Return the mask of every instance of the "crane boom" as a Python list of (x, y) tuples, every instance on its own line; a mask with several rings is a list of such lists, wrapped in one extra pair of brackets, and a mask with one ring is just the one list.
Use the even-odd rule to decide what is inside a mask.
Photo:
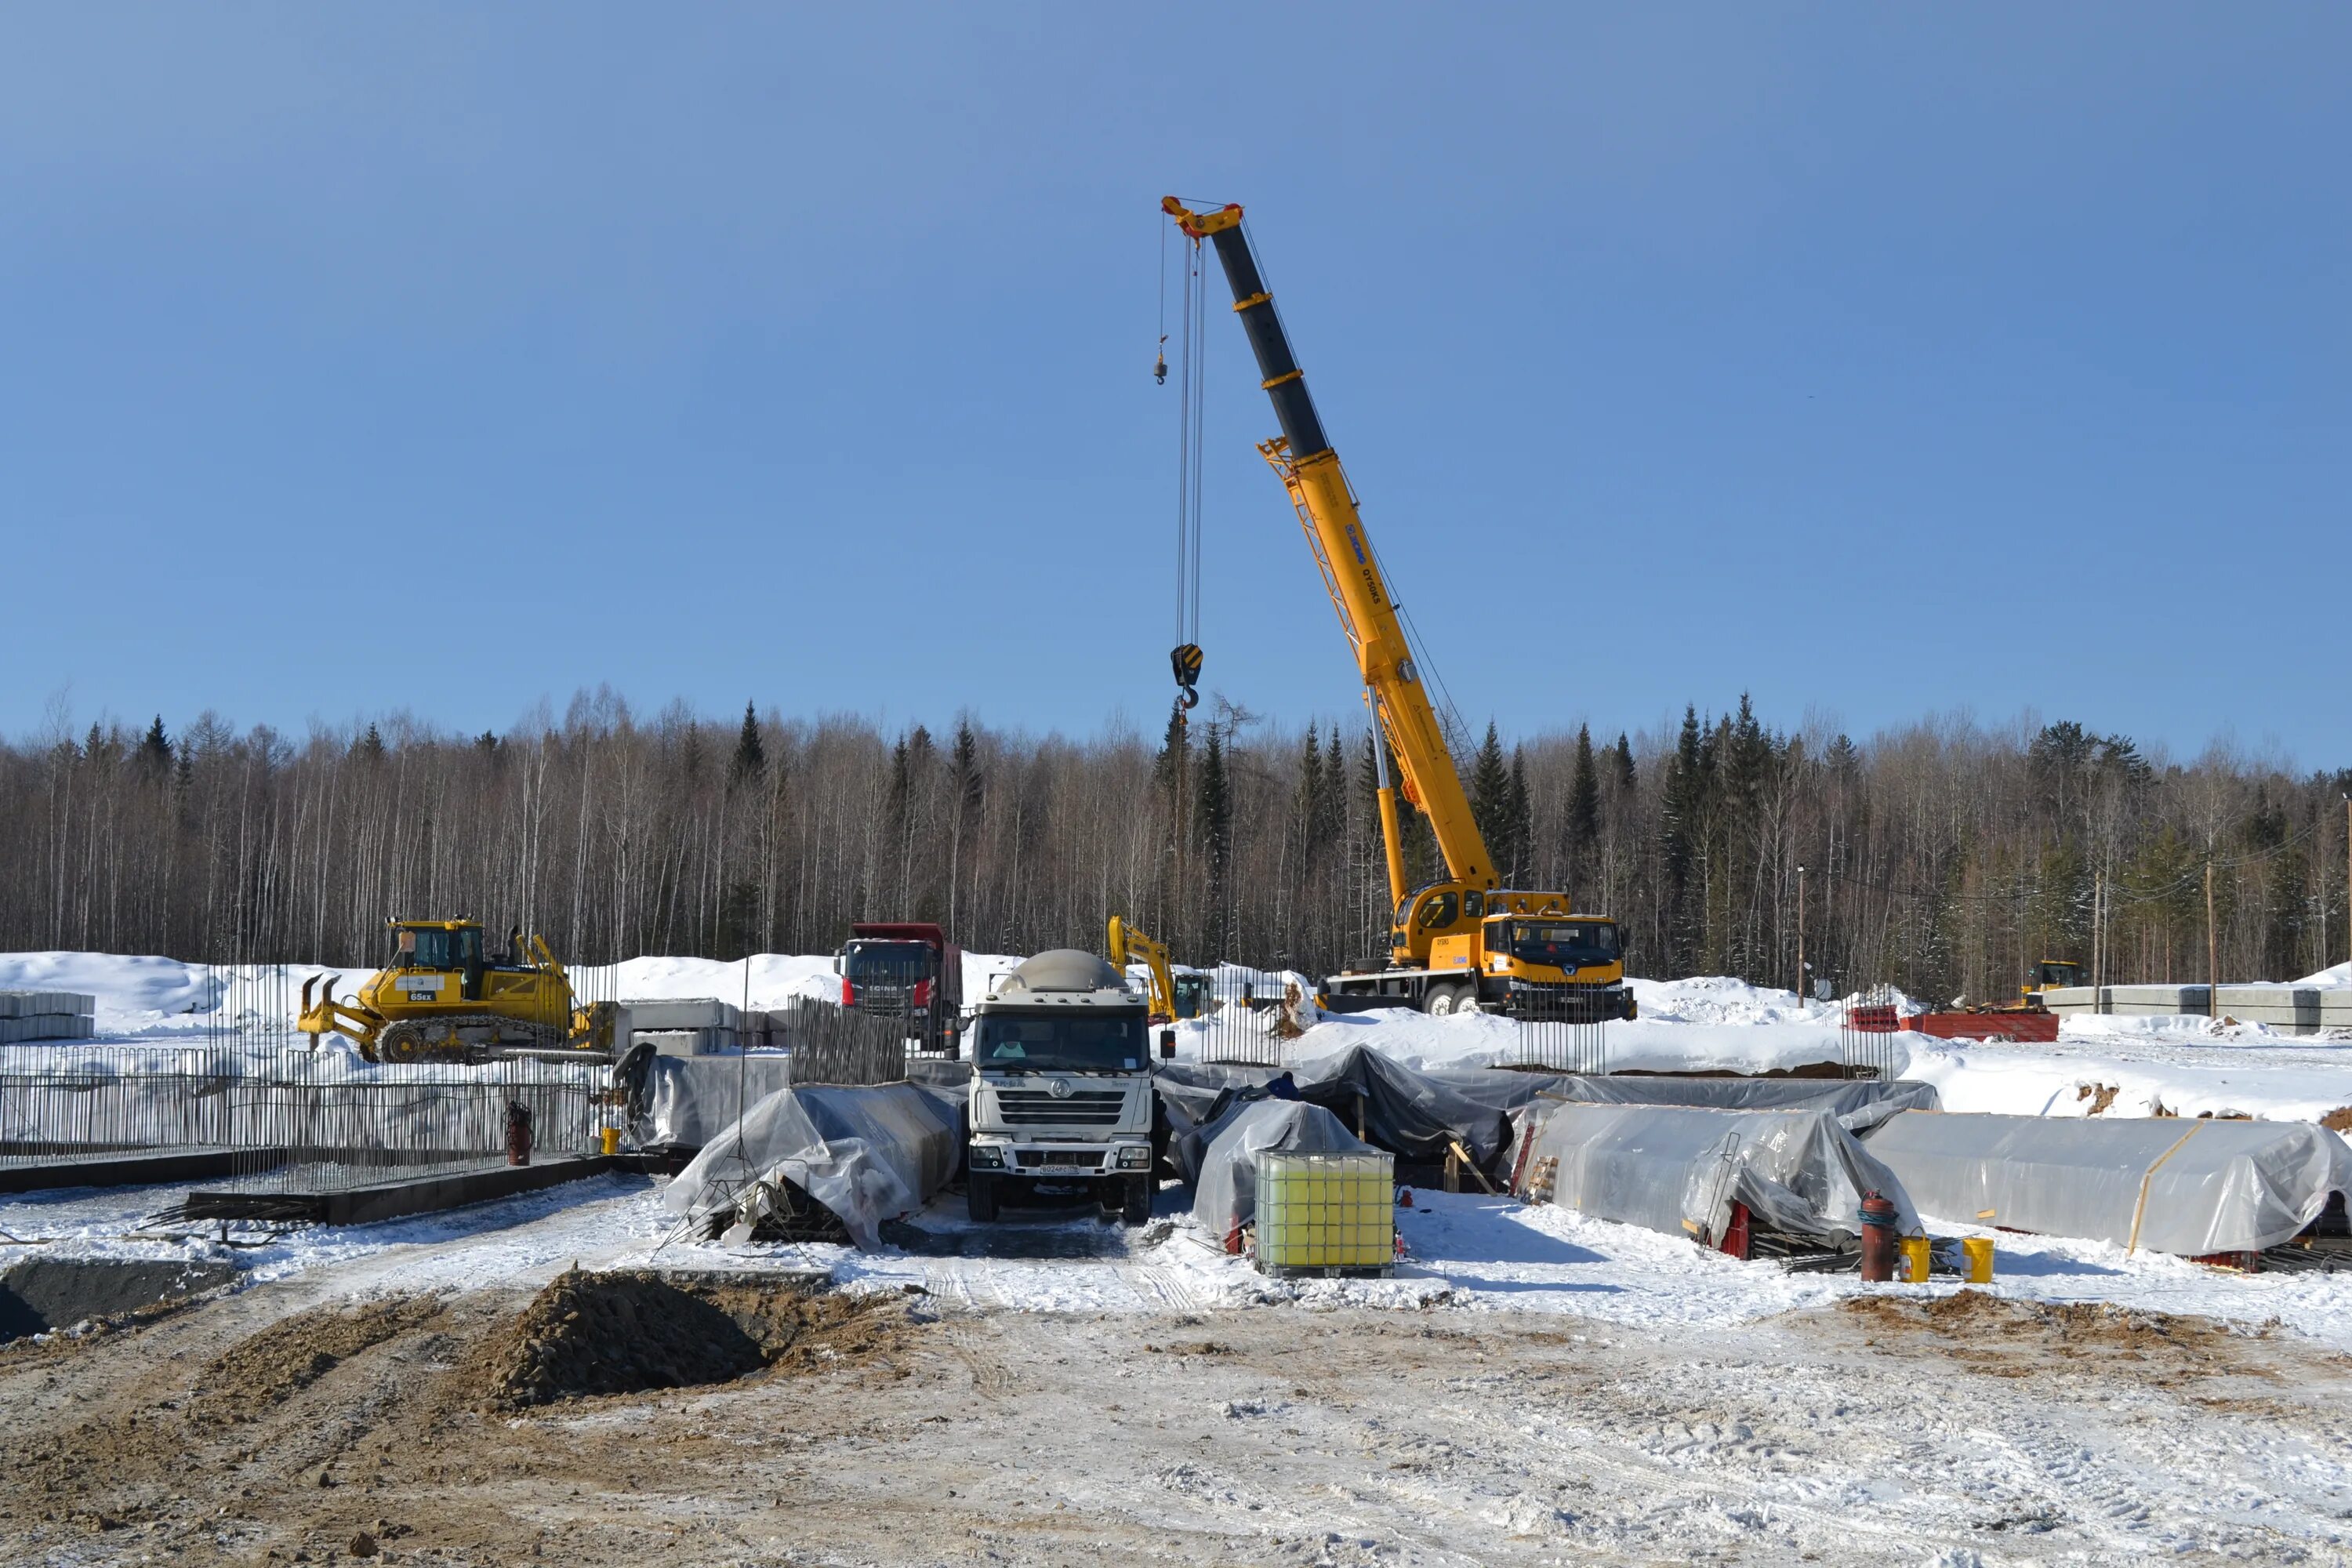
[[(1187, 236), (1213, 245), (1283, 435), (1259, 447), (1286, 486), (1319, 566), (1402, 781), (1404, 794), (1429, 820), (1451, 880), (1474, 889), (1492, 889), (1499, 880), (1419, 670), (1338, 455), (1331, 446), (1246, 237), (1238, 204), (1207, 213), (1193, 212), (1171, 195), (1162, 205)], [(1393, 800), (1383, 792), (1382, 816), (1392, 897), (1401, 905), (1406, 895)]]

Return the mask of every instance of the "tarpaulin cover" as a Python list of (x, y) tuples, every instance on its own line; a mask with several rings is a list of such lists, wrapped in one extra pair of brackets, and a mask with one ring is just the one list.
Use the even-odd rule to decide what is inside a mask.
[(1255, 1218), (1255, 1156), (1262, 1151), (1319, 1152), (1369, 1152), (1371, 1146), (1355, 1138), (1331, 1111), (1311, 1104), (1276, 1100), (1261, 1100), (1235, 1107), (1221, 1121), (1202, 1161), (1193, 1210), (1195, 1217), (1218, 1236), (1224, 1236), (1233, 1225), (1249, 1223)]
[(1861, 1196), (1874, 1189), (1895, 1204), (1902, 1234), (1921, 1235), (1917, 1215), (1896, 1176), (1828, 1110), (1735, 1110), (1671, 1106), (1564, 1105), (1541, 1115), (1533, 1135), (1529, 1173), (1545, 1158), (1557, 1158), (1551, 1201), (1567, 1209), (1717, 1244), (1730, 1228), (1733, 1204), (1746, 1205), (1757, 1228), (1840, 1246), (1858, 1235)]
[(740, 1056), (674, 1057), (654, 1055), (630, 1065), (643, 1070), (641, 1093), (646, 1123), (640, 1135), (646, 1147), (699, 1148), (732, 1124), (740, 1110), (746, 1111), (790, 1082), (790, 1057), (782, 1053), (757, 1053)]
[[(1862, 1134), (1906, 1110), (1935, 1110), (1939, 1102), (1933, 1084), (1901, 1080), (1734, 1078), (1723, 1079), (1633, 1075), (1620, 1076), (1542, 1075), (1491, 1073), (1494, 1078), (1537, 1078), (1542, 1096), (1585, 1103), (1674, 1105), (1728, 1110), (1805, 1110), (1827, 1111), (1848, 1130)], [(1455, 1080), (1451, 1073), (1442, 1076), (1449, 1084)]]
[(953, 1176), (959, 1156), (961, 1115), (957, 1096), (930, 1086), (902, 1083), (870, 1088), (808, 1087), (778, 1090), (747, 1110), (739, 1130), (732, 1122), (713, 1132), (700, 1152), (664, 1192), (662, 1202), (674, 1212), (705, 1218), (737, 1205), (758, 1183), (787, 1179), (841, 1219), (860, 1248), (877, 1248), (881, 1222), (918, 1208)]
[(1364, 1135), (1372, 1144), (1411, 1160), (1442, 1161), (1448, 1139), (1458, 1139), (1485, 1170), (1499, 1171), (1511, 1140), (1510, 1113), (1539, 1100), (1766, 1110), (1822, 1109), (1853, 1131), (1865, 1130), (1906, 1109), (1932, 1109), (1938, 1103), (1933, 1085), (1897, 1081), (1778, 1079), (1713, 1079), (1638, 1076), (1599, 1077), (1479, 1068), (1415, 1069), (1402, 1066), (1367, 1044), (1282, 1068), (1170, 1062), (1160, 1067), (1154, 1080), (1176, 1131), (1175, 1150), (1180, 1170), (1192, 1176), (1202, 1141), (1187, 1135), (1238, 1101), (1292, 1092), (1302, 1100), (1325, 1106), (1353, 1128), (1361, 1099)]
[(2068, 1118), (1914, 1112), (1895, 1118), (1873, 1134), (1869, 1150), (1895, 1171), (1924, 1210), (1942, 1220), (2109, 1241), (2139, 1248), (2187, 1256), (2259, 1250), (2294, 1237), (2326, 1208), (2330, 1193), (2352, 1193), (2352, 1151), (2337, 1134), (2315, 1123), (2224, 1120)]

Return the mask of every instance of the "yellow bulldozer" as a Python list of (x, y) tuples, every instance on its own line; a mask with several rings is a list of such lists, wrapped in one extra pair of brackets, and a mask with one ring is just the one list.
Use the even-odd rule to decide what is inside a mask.
[[(368, 1062), (473, 1061), (543, 1052), (614, 1054), (619, 1010), (612, 1002), (579, 1005), (567, 974), (542, 938), (511, 931), (504, 954), (487, 952), (483, 926), (470, 918), (442, 921), (393, 920), (394, 951), (389, 963), (362, 984), (352, 1004), (334, 999), (331, 978), (315, 977), (304, 983), (299, 1029), (316, 1037), (332, 1033), (351, 1038)], [(314, 1003), (311, 991), (325, 979), (325, 987)]]

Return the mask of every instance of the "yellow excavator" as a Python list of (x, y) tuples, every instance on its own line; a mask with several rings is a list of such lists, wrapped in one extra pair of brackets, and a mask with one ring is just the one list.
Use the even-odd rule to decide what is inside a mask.
[(1165, 945), (1116, 915), (1108, 922), (1109, 963), (1124, 973), (1131, 963), (1144, 964), (1149, 974), (1150, 1024), (1158, 1025), (1202, 1016), (1209, 1008), (1209, 984), (1207, 975), (1176, 973)]
[[(1213, 246), (1282, 433), (1257, 447), (1284, 484), (1353, 653), (1372, 721), (1379, 804), (1393, 912), (1391, 953), (1385, 966), (1329, 977), (1321, 1004), (1333, 1012), (1412, 1005), (1433, 1015), (1488, 1009), (1580, 1023), (1633, 1017), (1636, 1005), (1623, 979), (1617, 925), (1607, 917), (1572, 912), (1566, 893), (1504, 889), (1481, 835), (1345, 473), (1324, 429), (1246, 236), (1240, 205), (1195, 212), (1171, 195), (1161, 205), (1189, 242)], [(1399, 792), (1427, 817), (1446, 866), (1446, 878), (1417, 889), (1407, 888), (1397, 805)]]
[(505, 954), (486, 953), (484, 928), (471, 918), (445, 921), (394, 920), (393, 959), (362, 985), (352, 1004), (335, 1001), (330, 979), (314, 1003), (311, 993), (325, 976), (304, 982), (299, 1029), (316, 1037), (331, 1033), (351, 1038), (368, 1062), (473, 1061), (542, 1052), (614, 1054), (620, 1012), (614, 1003), (577, 1004), (568, 975), (542, 938), (511, 931)]

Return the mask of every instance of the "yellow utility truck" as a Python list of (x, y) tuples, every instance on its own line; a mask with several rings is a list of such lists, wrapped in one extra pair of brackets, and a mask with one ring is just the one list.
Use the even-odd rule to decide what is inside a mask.
[(364, 983), (351, 1004), (335, 1000), (331, 979), (314, 1003), (312, 992), (324, 976), (304, 982), (299, 1029), (316, 1037), (333, 1033), (350, 1038), (370, 1062), (473, 1061), (541, 1052), (614, 1052), (620, 1011), (613, 1003), (578, 1004), (568, 975), (541, 938), (512, 931), (505, 953), (488, 952), (480, 922), (465, 918), (443, 921), (395, 920), (389, 922), (394, 950), (388, 964)]
[[(1161, 205), (1192, 245), (1211, 244), (1218, 257), (1282, 433), (1257, 448), (1285, 486), (1353, 655), (1371, 718), (1379, 805), (1393, 910), (1391, 955), (1383, 965), (1329, 977), (1321, 1002), (1333, 1012), (1410, 1005), (1435, 1015), (1484, 1008), (1579, 1023), (1635, 1016), (1635, 1002), (1624, 982), (1617, 924), (1606, 917), (1572, 911), (1566, 893), (1505, 889), (1479, 830), (1350, 485), (1328, 440), (1248, 239), (1239, 205), (1195, 212), (1171, 195)], [(1419, 889), (1407, 888), (1397, 803), (1399, 792), (1427, 817), (1446, 868), (1446, 877)]]

